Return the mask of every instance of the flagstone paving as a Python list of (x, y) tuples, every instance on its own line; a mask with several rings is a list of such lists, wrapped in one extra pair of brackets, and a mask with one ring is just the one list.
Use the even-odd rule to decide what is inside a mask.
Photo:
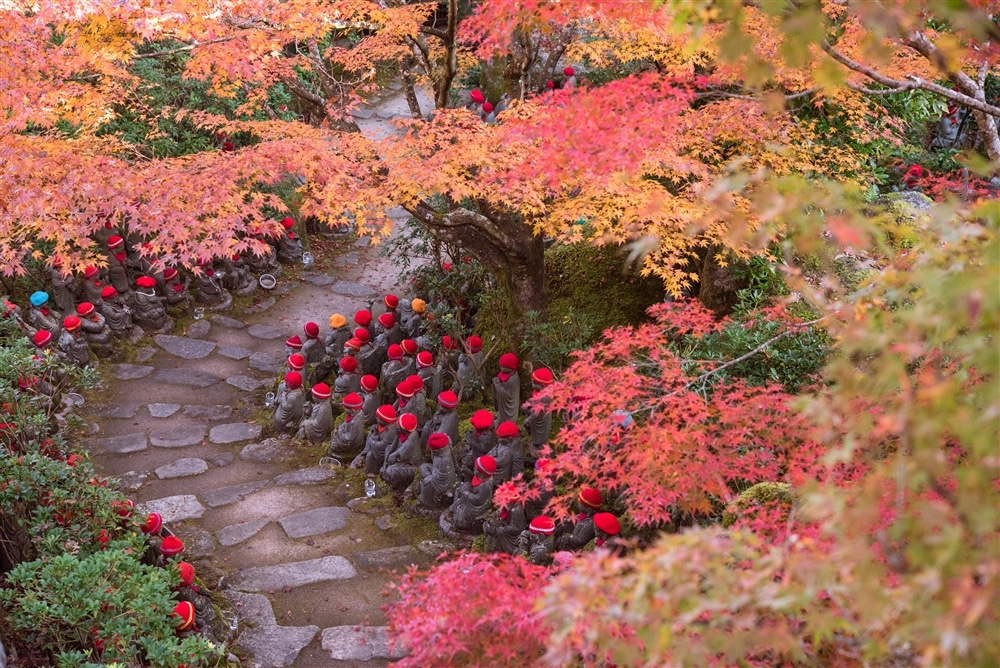
[[(429, 564), (450, 546), (433, 541), (413, 544), (385, 510), (368, 507), (358, 478), (320, 463), (317, 452), (292, 439), (271, 437), (270, 416), (262, 407), (264, 392), (272, 390), (285, 367), (285, 338), (302, 334), (302, 324), (312, 319), (324, 329), (331, 313), (351, 314), (368, 306), (369, 298), (395, 290), (398, 270), (361, 242), (323, 268), (307, 273), (283, 272), (271, 293), (259, 291), (246, 308), (175, 326), (172, 333), (148, 336), (124, 363), (108, 365), (108, 387), (85, 404), (84, 416), (95, 424), (96, 433), (84, 442), (100, 472), (120, 480), (120, 488), (137, 501), (137, 513), (160, 512), (168, 528), (185, 542), (184, 559), (194, 562), (203, 585), (238, 616), (231, 623), (237, 633), (230, 643), (248, 668), (292, 667), (297, 668), (382, 667), (396, 656), (389, 651), (383, 608), (393, 573), (413, 564)], [(358, 121), (365, 134), (385, 135), (392, 127), (376, 115)], [(409, 116), (398, 95), (385, 103)], [(389, 212), (395, 221), (406, 220), (405, 211)]]

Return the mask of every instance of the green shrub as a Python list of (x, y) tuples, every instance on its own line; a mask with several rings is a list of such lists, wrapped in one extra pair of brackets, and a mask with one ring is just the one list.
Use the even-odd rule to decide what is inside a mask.
[[(0, 572), (6, 573), (0, 595), (0, 614), (26, 650), (48, 652), (60, 668), (96, 665), (159, 666), (174, 668), (182, 663), (192, 667), (222, 660), (226, 653), (199, 635), (182, 640), (176, 637), (171, 616), (174, 602), (170, 588), (176, 584), (177, 574), (139, 562), (146, 549), (145, 539), (127, 516), (124, 496), (98, 476), (85, 455), (70, 452), (60, 435), (52, 411), (63, 406), (59, 394), (74, 389), (89, 376), (49, 355), (39, 359), (9, 318), (0, 322), (0, 407), (4, 426), (0, 430)], [(54, 398), (33, 390), (29, 381), (19, 390), (19, 381), (37, 379), (55, 386)]]
[[(813, 326), (778, 339), (754, 355), (712, 376), (710, 385), (728, 378), (741, 378), (753, 385), (762, 385), (770, 382), (781, 383), (787, 392), (794, 394), (804, 385), (814, 381), (825, 363), (829, 350), (829, 337), (822, 328)], [(719, 332), (699, 338), (685, 337), (678, 349), (683, 357), (698, 361), (735, 359), (755, 349), (787, 329), (787, 324), (761, 319), (750, 322), (734, 321)]]
[(564, 371), (572, 362), (572, 352), (586, 348), (600, 334), (593, 317), (587, 313), (569, 308), (560, 319), (543, 320), (539, 314), (533, 311), (526, 314), (525, 339), (525, 349), (530, 351), (535, 367), (546, 366), (556, 373)]
[(8, 588), (0, 591), (0, 601), (6, 610), (11, 627), (20, 633), (23, 641), (53, 652), (59, 667), (118, 661), (130, 666), (147, 665), (174, 668), (182, 663), (190, 666), (217, 663), (225, 657), (224, 650), (198, 634), (181, 640), (175, 636), (171, 588), (177, 576), (167, 569), (141, 564), (136, 549), (116, 547), (89, 553), (67, 553), (21, 564), (7, 575)]

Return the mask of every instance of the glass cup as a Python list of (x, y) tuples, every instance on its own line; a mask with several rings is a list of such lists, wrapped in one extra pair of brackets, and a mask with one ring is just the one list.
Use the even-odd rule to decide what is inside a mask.
[(313, 265), (314, 259), (313, 255), (309, 252), (303, 252), (301, 258), (304, 266), (309, 267)]
[(375, 480), (371, 478), (367, 478), (365, 481), (365, 489), (366, 497), (371, 498), (376, 495), (376, 485)]
[(202, 320), (205, 316), (205, 307), (195, 307), (193, 311), (193, 316), (195, 320)]
[(268, 392), (265, 396), (265, 407), (269, 407), (273, 406), (274, 402), (275, 402), (276, 396), (274, 392)]

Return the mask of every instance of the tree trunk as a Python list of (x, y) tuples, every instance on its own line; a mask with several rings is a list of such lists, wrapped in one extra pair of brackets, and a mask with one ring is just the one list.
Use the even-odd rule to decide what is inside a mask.
[(449, 107), (450, 101), (451, 86), (458, 69), (456, 34), (456, 29), (458, 17), (458, 0), (447, 0), (447, 25), (445, 31), (445, 36), (442, 40), (445, 51), (445, 55), (438, 75), (435, 79), (435, 105), (437, 109), (445, 109)]
[(537, 311), (543, 319), (547, 316), (547, 290), (544, 267), (544, 246), (542, 237), (534, 235), (531, 226), (508, 212), (491, 210), (485, 203), (479, 203), (482, 213), (463, 208), (456, 208), (446, 214), (440, 214), (424, 202), (407, 210), (436, 238), (446, 243), (456, 244), (479, 260), (496, 277), (512, 308), (511, 329), (508, 333), (513, 341), (524, 342), (524, 315), (530, 311)]
[(404, 95), (412, 118), (417, 119), (422, 118), (422, 114), (417, 96), (415, 90), (413, 76), (411, 70), (413, 58), (405, 58), (401, 64), (401, 76)]
[(737, 277), (733, 270), (734, 264), (739, 261), (732, 255), (726, 267), (722, 267), (717, 258), (718, 254), (726, 252), (721, 246), (708, 248), (699, 276), (700, 287), (698, 297), (705, 307), (713, 311), (717, 316), (721, 317), (730, 314), (738, 301), (737, 291), (747, 287), (746, 280)]

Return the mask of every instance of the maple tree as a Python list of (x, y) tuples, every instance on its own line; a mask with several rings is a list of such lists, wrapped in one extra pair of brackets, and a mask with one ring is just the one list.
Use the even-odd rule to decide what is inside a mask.
[[(305, 200), (301, 213), (332, 225), (354, 222), (361, 233), (387, 232), (386, 206), (403, 205), (434, 233), (461, 242), (502, 279), (516, 315), (546, 306), (540, 235), (602, 243), (635, 242), (643, 272), (658, 275), (674, 295), (696, 278), (691, 260), (730, 261), (723, 247), (746, 259), (755, 245), (735, 242), (746, 225), (773, 239), (781, 226), (760, 227), (752, 199), (735, 194), (724, 217), (702, 197), (735, 169), (860, 177), (862, 157), (791, 104), (802, 99), (844, 117), (854, 132), (893, 132), (874, 118), (871, 96), (911, 87), (932, 90), (988, 115), (997, 109), (983, 101), (981, 78), (995, 51), (985, 7), (953, 12), (953, 28), (915, 32), (923, 3), (903, 3), (890, 17), (833, 2), (773, 14), (753, 6), (718, 7), (710, 3), (513, 3), (502, 0), (475, 3), (472, 15), (459, 23), (460, 4), (341, 2), (234, 3), (219, 7), (193, 0), (167, 10), (112, 3), (50, 3), (37, 9), (5, 4), (4, 45), (11, 47), (11, 85), (3, 92), (6, 191), (19, 195), (2, 203), (0, 250), (8, 273), (24, 271), (24, 249), (55, 247), (75, 268), (97, 260), (87, 237), (108, 218), (142, 235), (167, 263), (191, 264), (196, 257), (260, 250), (254, 232), (278, 232), (259, 209), (282, 210), (282, 204), (259, 189), (295, 175)], [(130, 63), (185, 54), (184, 77), (207, 81), (213, 94), (238, 100), (233, 117), (206, 113), (182, 116), (205, 133), (241, 138), (232, 153), (208, 152), (169, 160), (136, 162), (135, 152), (117, 136), (100, 132), (113, 104), (137, 84)], [(415, 61), (433, 86), (437, 111), (431, 124), (420, 122), (395, 146), (378, 146), (340, 131), (357, 129), (346, 112), (394, 70), (401, 71), (410, 98)], [(469, 114), (450, 109), (452, 81), (476, 56), (502, 69), (502, 87), (487, 77), (489, 95), (510, 94), (515, 100), (499, 125), (486, 127)], [(537, 95), (561, 59), (615, 71), (619, 80), (597, 87)], [(876, 44), (890, 52), (878, 76), (906, 78), (908, 84), (875, 91), (856, 83), (878, 64), (868, 54)], [(954, 80), (960, 92), (929, 85), (937, 67)], [(190, 197), (179, 189), (213, 193), (212, 198)], [(856, 63), (871, 69), (844, 77)], [(963, 73), (975, 64), (974, 81)], [(990, 129), (982, 127), (990, 151)]]
[[(995, 200), (964, 207), (941, 206), (913, 223), (912, 247), (896, 251), (886, 241), (901, 230), (893, 216), (866, 219), (858, 191), (815, 181), (808, 200), (812, 206), (840, 204), (831, 241), (814, 233), (819, 222), (790, 182), (765, 187), (795, 231), (787, 253), (814, 253), (831, 260), (846, 247), (877, 254), (881, 270), (852, 296), (789, 274), (790, 285), (811, 301), (840, 351), (825, 368), (822, 382), (795, 398), (767, 386), (750, 388), (737, 379), (709, 383), (742, 358), (687, 362), (670, 343), (680, 336), (704, 337), (720, 326), (696, 304), (657, 306), (655, 323), (612, 332), (587, 352), (544, 393), (567, 418), (553, 445), (550, 462), (531, 482), (506, 483), (495, 492), (496, 504), (520, 502), (555, 489), (548, 512), (564, 518), (578, 486), (595, 485), (627, 509), (628, 523), (668, 530), (658, 538), (626, 543), (625, 552), (596, 549), (553, 568), (550, 582), (526, 607), (549, 625), (545, 655), (532, 665), (602, 664), (633, 665), (856, 665), (901, 662), (924, 665), (989, 665), (1000, 657), (993, 601), (999, 584), (996, 439), (999, 361), (991, 334), (1000, 322), (1000, 290), (997, 286), (999, 205)], [(465, 601), (440, 568), (405, 582), (398, 610), (390, 610), (395, 638), (417, 656), (451, 650), (446, 643), (424, 650), (414, 625), (399, 623), (422, 600), (434, 600), (439, 615), (461, 614)], [(739, 491), (760, 480), (788, 483), (793, 505), (735, 510)], [(499, 608), (517, 615), (507, 596), (524, 594), (526, 583), (490, 583)], [(482, 629), (473, 640), (482, 652), (501, 651)], [(802, 327), (780, 309), (769, 311), (792, 331)], [(493, 557), (473, 554), (461, 557), (466, 569)], [(726, 507), (737, 516), (726, 530), (718, 523)]]
[[(792, 288), (817, 307), (838, 348), (820, 388), (794, 400), (778, 389), (726, 382), (700, 394), (698, 379), (718, 366), (690, 371), (665, 344), (678, 326), (697, 333), (715, 326), (698, 310), (661, 310), (662, 324), (612, 338), (583, 357), (551, 391), (554, 402), (580, 416), (560, 437), (553, 475), (617, 491), (638, 525), (710, 523), (743, 485), (770, 478), (788, 481), (798, 501), (790, 515), (741, 518), (730, 529), (693, 527), (621, 556), (597, 550), (557, 573), (475, 555), (406, 581), (392, 629), (414, 657), (474, 656), (500, 661), (546, 649), (545, 662), (694, 663), (859, 662), (996, 663), (996, 518), (997, 224), (996, 202), (946, 202), (908, 231), (893, 220), (867, 221), (854, 180), (864, 180), (866, 166), (851, 141), (871, 133), (901, 142), (901, 127), (882, 117), (879, 97), (920, 89), (971, 108), (993, 170), (997, 169), (996, 106), (985, 100), (983, 80), (996, 62), (996, 3), (811, 3), (485, 1), (461, 24), (451, 1), (444, 37), (427, 29), (432, 6), (366, 2), (202, 3), (194, 0), (164, 8), (105, 2), (5, 3), (0, 23), (7, 85), (0, 89), (0, 257), (8, 274), (25, 271), (26, 253), (53, 250), (76, 268), (100, 259), (90, 236), (109, 219), (143, 236), (168, 264), (193, 264), (199, 257), (260, 249), (254, 233), (277, 229), (261, 209), (284, 210), (261, 186), (300, 176), (304, 214), (333, 224), (352, 219), (361, 233), (385, 234), (385, 209), (400, 204), (442, 238), (458, 240), (502, 280), (517, 311), (543, 308), (542, 236), (597, 243), (630, 242), (643, 267), (676, 293), (692, 279), (691, 255), (750, 257), (774, 241), (791, 256), (875, 249), (879, 276), (852, 298), (791, 273)], [(181, 115), (203, 133), (242, 137), (239, 147), (166, 159), (139, 159), (122, 138), (99, 133), (115, 101), (137, 82), (128, 64), (172, 51), (189, 54), (184, 75), (209, 82), (215, 94), (241, 100), (234, 116), (189, 111)], [(379, 67), (418, 58), (437, 85), (435, 118), (411, 123), (402, 137), (377, 144), (352, 132), (344, 110), (379, 82)], [(451, 81), (472, 50), (501, 64), (503, 89), (514, 98), (495, 126), (450, 105)], [(450, 641), (458, 622), (485, 606), (487, 596), (517, 622), (536, 620), (516, 604), (528, 600), (539, 621), (523, 642), (479, 625)], [(606, 71), (608, 82), (539, 94), (555, 64), (537, 59), (544, 51)], [(494, 562), (489, 590), (455, 586), (456, 567)], [(611, 443), (603, 438), (622, 406), (637, 411), (636, 425)], [(422, 636), (427, 601), (453, 625)], [(270, 102), (280, 89), (297, 100), (287, 113)], [(884, 240), (885, 229), (912, 242), (900, 253)], [(504, 486), (500, 500), (532, 492)]]

